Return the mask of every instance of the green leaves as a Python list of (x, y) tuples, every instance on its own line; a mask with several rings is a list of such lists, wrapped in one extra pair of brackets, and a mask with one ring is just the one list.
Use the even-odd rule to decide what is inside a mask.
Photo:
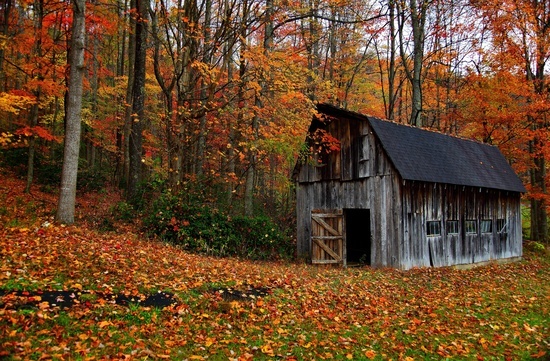
[(216, 256), (235, 256), (253, 259), (290, 258), (294, 250), (289, 237), (285, 236), (276, 224), (267, 217), (258, 216), (254, 217), (231, 216), (221, 211), (207, 206), (188, 204), (184, 201), (184, 195), (177, 196), (164, 192), (154, 204), (149, 215), (144, 221), (144, 225), (147, 230), (165, 240), (181, 246), (190, 251)]

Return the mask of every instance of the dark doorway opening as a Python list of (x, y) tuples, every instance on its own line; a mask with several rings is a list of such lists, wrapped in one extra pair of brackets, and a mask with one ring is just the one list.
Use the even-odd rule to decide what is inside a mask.
[(344, 209), (346, 237), (346, 260), (348, 265), (358, 264), (371, 265), (371, 237), (370, 214), (370, 209)]

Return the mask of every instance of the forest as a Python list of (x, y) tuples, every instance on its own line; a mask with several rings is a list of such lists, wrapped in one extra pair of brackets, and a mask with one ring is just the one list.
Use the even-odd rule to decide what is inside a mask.
[(550, 56), (550, 2), (534, 0), (390, 0), (386, 1), (330, 0), (98, 0), (94, 1), (4, 0), (0, 1), (0, 162), (26, 180), (26, 192), (33, 186), (59, 195), (57, 219), (63, 223), (74, 223), (74, 195), (114, 185), (125, 197), (117, 206), (131, 215), (155, 201), (159, 196), (172, 197), (184, 207), (208, 207), (231, 216), (263, 217), (288, 228), (294, 217), (294, 187), (291, 174), (299, 154), (308, 153), (303, 141), (317, 103), (321, 102), (386, 119), (497, 145), (523, 180), (528, 191), (524, 196), (527, 239), (548, 242), (548, 183), (550, 88), (548, 63)]
[[(549, 204), (547, 162), (550, 155), (550, 0), (0, 0), (0, 360), (9, 360), (281, 360), (547, 360), (550, 353), (550, 254), (547, 218)], [(507, 264), (490, 264), (470, 269), (428, 267), (407, 269), (310, 265), (296, 255), (295, 185), (291, 177), (298, 158), (313, 156), (305, 143), (308, 127), (320, 103), (498, 146), (528, 189), (523, 196), (524, 234), (523, 259)], [(329, 136), (324, 145), (338, 149)]]

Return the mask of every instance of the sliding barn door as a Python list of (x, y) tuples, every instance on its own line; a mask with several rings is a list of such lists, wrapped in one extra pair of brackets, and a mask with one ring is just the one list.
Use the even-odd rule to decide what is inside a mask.
[(343, 263), (345, 254), (344, 249), (344, 238), (343, 231), (344, 227), (343, 214), (342, 210), (312, 210), (312, 263), (316, 264), (323, 263)]

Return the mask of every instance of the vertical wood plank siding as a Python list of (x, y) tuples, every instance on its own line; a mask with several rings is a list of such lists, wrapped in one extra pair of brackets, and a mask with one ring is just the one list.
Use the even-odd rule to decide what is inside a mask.
[[(521, 231), (520, 194), (488, 189), (450, 185), (413, 182), (405, 182), (403, 188), (403, 203), (408, 205), (403, 208), (403, 218), (405, 222), (405, 233), (402, 268), (430, 266), (447, 266), (474, 263), (497, 259), (522, 256)], [(441, 225), (441, 235), (434, 237), (427, 237), (427, 221), (439, 221)], [(466, 233), (465, 221), (476, 221), (476, 233)], [(449, 234), (448, 221), (458, 221), (458, 234)], [(481, 229), (482, 220), (490, 220), (492, 225), (491, 232), (484, 233)], [(508, 228), (502, 233), (496, 226), (499, 219), (505, 220)], [(430, 259), (430, 248), (432, 256)]]
[[(335, 119), (325, 129), (340, 140), (342, 151), (332, 153), (326, 161), (326, 165), (302, 164), (297, 175), (297, 253), (311, 258), (312, 210), (370, 209), (370, 221), (371, 238), (371, 257), (370, 264), (374, 267), (393, 267), (403, 269), (431, 266), (436, 267), (474, 263), (495, 259), (522, 256), (520, 193), (445, 184), (417, 182), (401, 178), (373, 133), (367, 121)], [(439, 221), (441, 234), (428, 237), (427, 221)], [(466, 233), (466, 221), (475, 221), (476, 228), (474, 233)], [(481, 224), (483, 220), (491, 221), (491, 232), (482, 232)], [(448, 221), (457, 221), (457, 232), (450, 233)], [(504, 233), (496, 227), (506, 222)]]

